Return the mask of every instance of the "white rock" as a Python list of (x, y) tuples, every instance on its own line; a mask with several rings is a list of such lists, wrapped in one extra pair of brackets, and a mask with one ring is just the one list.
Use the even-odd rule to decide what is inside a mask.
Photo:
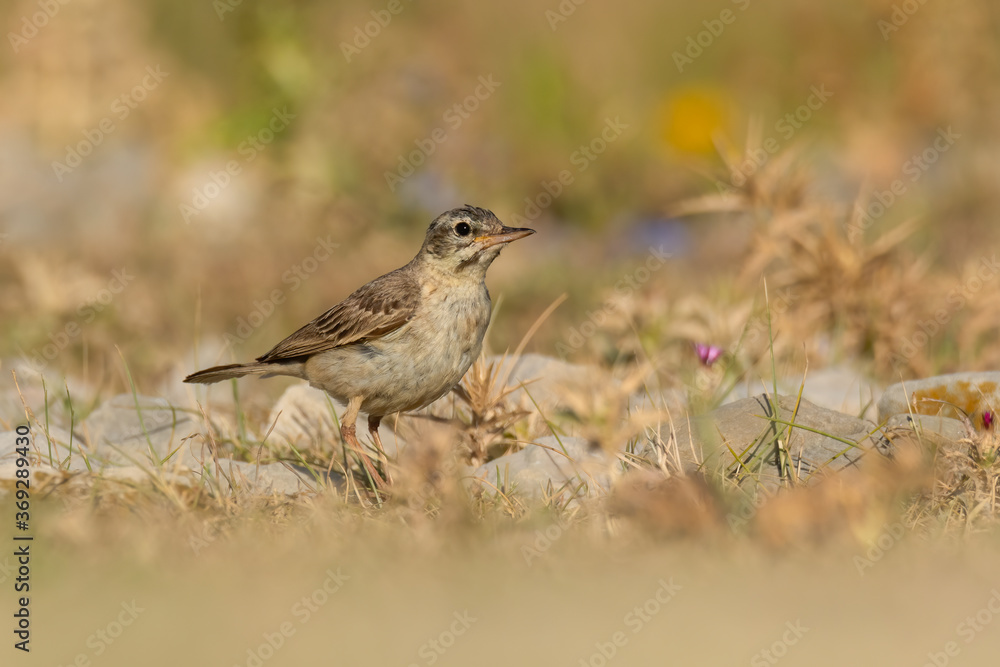
[(496, 459), (477, 468), (472, 474), (474, 480), (485, 480), (488, 484), (479, 483), (479, 488), (488, 494), (494, 485), (498, 488), (514, 488), (514, 492), (525, 497), (539, 498), (545, 496), (550, 489), (557, 495), (575, 498), (603, 495), (609, 491), (613, 481), (621, 473), (620, 460), (598, 448), (592, 448), (586, 440), (576, 437), (555, 437), (547, 436), (517, 452)]
[(985, 372), (968, 372), (943, 375), (893, 384), (886, 389), (878, 403), (879, 419), (883, 421), (894, 415), (912, 412), (927, 415), (939, 415), (952, 418), (967, 416), (978, 427), (983, 427), (982, 413), (987, 409), (995, 415), (1000, 408), (1000, 371)]
[[(833, 367), (819, 370), (812, 370), (806, 373), (804, 387), (802, 374), (779, 379), (778, 384), (778, 394), (797, 396), (801, 386), (803, 398), (820, 407), (857, 417), (874, 421), (877, 413), (876, 404), (881, 394), (881, 390), (878, 384), (865, 378), (859, 373), (847, 367)], [(723, 405), (758, 395), (763, 392), (773, 393), (773, 383), (767, 380), (763, 383), (759, 382), (751, 384), (745, 382), (736, 386), (723, 401)]]
[(945, 417), (914, 414), (897, 414), (888, 419), (885, 430), (890, 431), (896, 429), (908, 429), (937, 441), (957, 442), (969, 438), (969, 432), (964, 423), (958, 420)]
[[(279, 445), (293, 445), (300, 450), (316, 443), (330, 444), (339, 442), (340, 435), (331, 412), (331, 406), (337, 417), (338, 424), (346, 408), (322, 392), (303, 383), (290, 386), (283, 394), (272, 409), (265, 430), (275, 424), (267, 440)], [(404, 445), (389, 425), (392, 420), (390, 416), (380, 423), (379, 434), (387, 455), (395, 457)], [(360, 441), (365, 442), (367, 438), (367, 415), (362, 414), (357, 420), (357, 432)]]
[[(51, 424), (48, 429), (48, 435), (36, 426), (31, 429), (30, 434), (31, 445), (30, 449), (34, 455), (33, 462), (43, 463), (49, 467), (73, 471), (87, 470), (84, 452), (85, 442), (79, 437), (72, 437), (69, 431)], [(15, 451), (17, 434), (13, 432), (0, 433), (0, 463), (16, 460), (17, 456)]]
[(160, 480), (167, 483), (183, 486), (191, 486), (191, 479), (186, 475), (169, 471), (146, 469), (136, 466), (108, 466), (102, 470), (94, 473), (94, 478), (105, 480), (121, 482), (137, 485), (150, 484), (154, 475)]
[[(214, 462), (207, 463), (204, 469), (197, 471), (197, 475), (201, 477), (203, 483), (211, 483), (205, 478), (206, 474), (213, 478), (213, 484), (217, 482), (224, 491), (242, 492), (252, 494), (276, 494), (291, 495), (318, 490), (323, 485), (313, 477), (309, 471), (299, 466), (289, 466), (279, 463), (258, 464), (224, 459), (220, 459), (217, 467)], [(332, 478), (333, 483), (338, 487), (343, 483), (343, 479), (335, 473)], [(316, 470), (318, 474), (325, 477), (325, 471)]]
[[(200, 439), (183, 440), (200, 431), (200, 426), (189, 413), (171, 405), (166, 399), (142, 396), (135, 398), (130, 394), (120, 394), (106, 401), (80, 424), (79, 432), (85, 436), (92, 463), (100, 467), (107, 465), (158, 464), (170, 455), (169, 463), (179, 462), (195, 468), (205, 457), (205, 453), (200, 451)], [(192, 453), (190, 444), (196, 440), (200, 452)], [(154, 453), (158, 460), (153, 461)]]

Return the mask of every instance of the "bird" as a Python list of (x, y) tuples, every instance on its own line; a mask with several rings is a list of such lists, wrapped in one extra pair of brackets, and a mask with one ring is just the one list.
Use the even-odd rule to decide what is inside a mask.
[(346, 406), (340, 425), (341, 439), (356, 452), (377, 488), (388, 488), (357, 440), (356, 422), (360, 412), (368, 415), (368, 430), (384, 465), (386, 459), (377, 428), (385, 415), (419, 410), (455, 389), (474, 361), (479, 357), (493, 308), (484, 276), (505, 245), (536, 233), (534, 229), (506, 227), (490, 210), (467, 205), (441, 213), (430, 224), (419, 252), (409, 263), (365, 284), (336, 305), (295, 331), (253, 362), (215, 366), (188, 375), (183, 382), (209, 384), (250, 375), (266, 377), (285, 376), (301, 378)]

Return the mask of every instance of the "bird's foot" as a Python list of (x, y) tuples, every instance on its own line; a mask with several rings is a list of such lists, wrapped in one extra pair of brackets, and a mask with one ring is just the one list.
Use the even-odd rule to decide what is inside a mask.
[(369, 432), (374, 444), (388, 484), (392, 485), (392, 478), (389, 466), (388, 458), (385, 453), (383, 445), (380, 438), (379, 429), (381, 417), (375, 418), (369, 416), (368, 424)]
[(356, 436), (356, 427), (353, 425), (342, 424), (341, 429), (341, 434), (344, 442), (354, 450), (358, 454), (365, 469), (379, 491), (387, 489), (387, 484), (364, 451)]

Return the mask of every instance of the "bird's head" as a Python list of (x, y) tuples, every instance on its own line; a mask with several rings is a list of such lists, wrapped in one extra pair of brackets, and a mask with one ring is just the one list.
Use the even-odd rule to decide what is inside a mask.
[(467, 205), (441, 214), (430, 224), (418, 259), (430, 262), (438, 267), (458, 273), (467, 272), (481, 277), (506, 244), (535, 233), (532, 229), (506, 227), (491, 211)]

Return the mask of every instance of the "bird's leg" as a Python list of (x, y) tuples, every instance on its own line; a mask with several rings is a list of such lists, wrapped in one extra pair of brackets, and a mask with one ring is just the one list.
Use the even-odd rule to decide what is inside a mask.
[(356, 436), (356, 422), (363, 397), (353, 397), (348, 403), (347, 409), (341, 420), (341, 435), (345, 443), (357, 452), (365, 468), (378, 488), (385, 489), (386, 485), (384, 481), (361, 446)]
[(392, 484), (392, 480), (388, 464), (388, 460), (381, 441), (379, 431), (381, 416), (375, 416), (369, 415), (368, 420), (368, 429), (378, 453), (380, 462), (382, 463), (386, 480), (388, 484)]

